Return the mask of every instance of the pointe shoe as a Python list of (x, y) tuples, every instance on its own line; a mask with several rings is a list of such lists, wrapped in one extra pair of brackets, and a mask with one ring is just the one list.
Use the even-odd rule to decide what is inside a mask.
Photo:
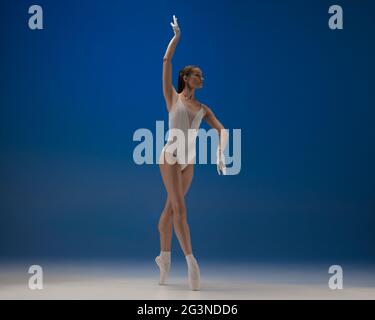
[(160, 270), (159, 286), (160, 285), (166, 284), (165, 283), (167, 279), (170, 268), (170, 264), (166, 263), (160, 256), (155, 257), (155, 261), (158, 266)]
[(198, 265), (197, 265), (190, 268), (188, 268), (188, 277), (189, 285), (190, 289), (195, 291), (200, 290), (200, 271)]

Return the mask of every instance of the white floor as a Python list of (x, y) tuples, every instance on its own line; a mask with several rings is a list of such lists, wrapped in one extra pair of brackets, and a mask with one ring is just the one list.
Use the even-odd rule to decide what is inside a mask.
[(329, 275), (328, 265), (312, 266), (284, 265), (280, 266), (270, 265), (239, 264), (227, 265), (210, 263), (206, 264), (200, 263), (201, 275), (201, 291), (190, 291), (187, 282), (187, 269), (184, 263), (172, 263), (168, 284), (162, 286), (158, 285), (159, 273), (156, 265), (152, 261), (148, 263), (118, 263), (114, 264), (92, 263), (81, 264), (64, 262), (60, 264), (53, 263), (41, 264), (43, 271), (43, 290), (31, 290), (28, 286), (29, 279), (32, 275), (28, 273), (29, 264), (14, 264), (0, 265), (0, 299), (140, 299), (144, 300), (157, 299), (175, 300), (198, 299), (220, 300), (225, 299), (306, 299), (310, 300), (321, 299), (375, 299), (375, 268), (343, 265), (343, 290), (331, 290), (328, 286)]

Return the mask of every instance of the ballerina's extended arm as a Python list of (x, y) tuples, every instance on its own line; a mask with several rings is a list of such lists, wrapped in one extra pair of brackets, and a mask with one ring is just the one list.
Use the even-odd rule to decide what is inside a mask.
[(170, 23), (173, 29), (174, 33), (174, 37), (170, 41), (164, 56), (163, 61), (163, 92), (166, 102), (168, 111), (170, 111), (173, 101), (173, 96), (178, 94), (172, 84), (172, 59), (173, 55), (181, 34), (179, 26), (177, 22), (177, 19), (174, 14), (173, 16), (174, 23)]

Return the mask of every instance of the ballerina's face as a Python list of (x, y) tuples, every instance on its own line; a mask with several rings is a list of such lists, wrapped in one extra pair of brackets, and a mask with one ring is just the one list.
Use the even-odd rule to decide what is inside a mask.
[(188, 80), (190, 87), (195, 88), (201, 88), (203, 87), (203, 83), (204, 77), (203, 79), (203, 74), (200, 68), (194, 68), (188, 78)]

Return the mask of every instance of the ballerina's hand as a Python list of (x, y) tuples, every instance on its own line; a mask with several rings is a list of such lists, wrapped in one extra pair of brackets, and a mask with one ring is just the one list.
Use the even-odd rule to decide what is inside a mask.
[(178, 37), (180, 36), (180, 29), (178, 24), (177, 19), (174, 14), (173, 17), (173, 24), (172, 22), (170, 23), (173, 29), (175, 36)]
[(221, 172), (222, 172), (223, 175), (227, 175), (226, 174), (225, 157), (223, 152), (218, 148), (217, 153), (217, 171), (220, 176)]

